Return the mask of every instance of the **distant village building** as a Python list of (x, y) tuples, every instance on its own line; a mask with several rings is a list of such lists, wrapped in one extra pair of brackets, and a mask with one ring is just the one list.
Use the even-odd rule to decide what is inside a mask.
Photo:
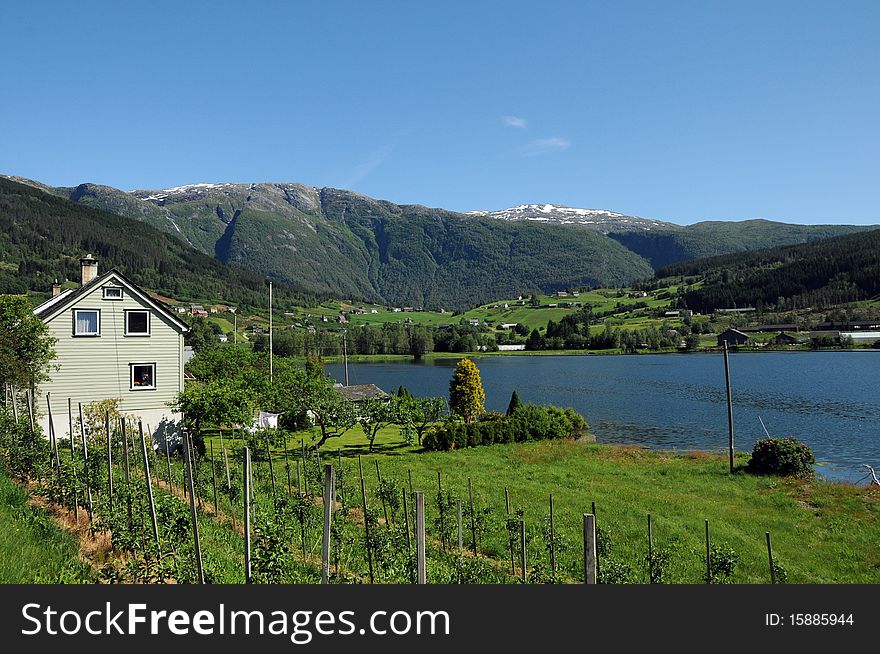
[(81, 260), (81, 284), (79, 288), (61, 291), (34, 309), (34, 314), (45, 323), (51, 336), (55, 338), (56, 358), (48, 380), (38, 390), (41, 428), (49, 434), (46, 398), (49, 394), (56, 435), (66, 434), (68, 398), (74, 405), (119, 398), (121, 413), (142, 419), (145, 426), (155, 430), (163, 420), (176, 421), (181, 417), (167, 406), (184, 390), (184, 336), (190, 329), (170, 307), (152, 297), (115, 268), (98, 276), (98, 262), (89, 255)]
[(497, 345), (498, 351), (520, 351), (525, 350), (525, 344), (503, 344), (503, 345)]
[(501, 323), (500, 326), (503, 329), (514, 329), (518, 323)]
[(795, 345), (800, 342), (797, 338), (786, 333), (782, 331), (774, 337), (773, 342), (776, 345)]
[(731, 328), (717, 335), (717, 345), (722, 347), (725, 341), (729, 345), (747, 345), (750, 341), (750, 337), (741, 331)]
[(756, 311), (755, 307), (745, 307), (741, 308), (720, 308), (715, 310), (716, 313), (741, 313), (752, 312)]
[(377, 314), (379, 313), (378, 309), (373, 308), (373, 309), (370, 310), (371, 315), (372, 314)]
[(199, 305), (191, 305), (190, 310), (190, 314), (193, 316), (203, 317), (207, 317), (208, 313), (203, 306)]

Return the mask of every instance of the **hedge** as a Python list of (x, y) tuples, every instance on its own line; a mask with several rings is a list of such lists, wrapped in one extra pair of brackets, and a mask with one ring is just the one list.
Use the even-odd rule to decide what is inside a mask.
[(423, 445), (426, 450), (441, 451), (501, 443), (505, 443), (580, 437), (588, 434), (588, 425), (582, 416), (570, 408), (563, 409), (553, 406), (535, 405), (528, 404), (518, 407), (510, 417), (500, 413), (487, 413), (478, 421), (470, 424), (450, 422), (428, 432), (424, 438)]

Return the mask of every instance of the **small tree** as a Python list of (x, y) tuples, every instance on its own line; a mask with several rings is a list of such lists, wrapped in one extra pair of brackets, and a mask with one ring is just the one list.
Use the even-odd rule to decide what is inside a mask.
[(204, 425), (215, 425), (238, 424), (249, 425), (252, 420), (255, 407), (255, 399), (250, 389), (235, 380), (221, 378), (205, 383), (193, 383), (187, 386), (184, 392), (180, 394), (172, 405), (175, 410), (182, 413), (187, 424), (198, 433)]
[(506, 413), (507, 417), (512, 416), (517, 409), (523, 405), (515, 389), (512, 393), (508, 407)]
[(460, 416), (467, 423), (472, 423), (484, 412), (485, 394), (477, 366), (470, 359), (462, 359), (458, 363), (450, 384), (450, 405), (453, 412)]
[(389, 400), (384, 400), (377, 398), (368, 398), (361, 402), (358, 408), (358, 422), (363, 430), (369, 442), (369, 451), (373, 452), (375, 439), (381, 429), (397, 421), (398, 417), (398, 401), (396, 397)]
[(400, 402), (398, 409), (399, 419), (407, 424), (417, 435), (418, 446), (421, 446), (423, 437), (426, 431), (443, 418), (446, 410), (446, 404), (443, 397), (415, 398), (411, 396)]
[(0, 295), (0, 381), (21, 388), (33, 388), (48, 379), (49, 365), (55, 356), (54, 348), (55, 340), (49, 333), (45, 324), (33, 314), (32, 306), (24, 295)]

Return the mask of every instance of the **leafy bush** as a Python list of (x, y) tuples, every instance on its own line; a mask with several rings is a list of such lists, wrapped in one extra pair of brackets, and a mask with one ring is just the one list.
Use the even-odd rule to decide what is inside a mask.
[(709, 577), (709, 582), (715, 584), (728, 583), (739, 560), (738, 556), (733, 549), (722, 545), (713, 545), (710, 550)]
[(428, 432), (424, 438), (423, 445), (427, 450), (439, 451), (503, 443), (580, 437), (588, 433), (588, 425), (582, 416), (570, 408), (565, 409), (549, 406), (526, 404), (516, 409), (510, 417), (499, 413), (486, 414), (485, 418), (470, 424), (450, 422)]
[(814, 475), (815, 458), (811, 449), (805, 444), (800, 442), (793, 438), (769, 438), (757, 442), (754, 447), (752, 456), (747, 465), (746, 470), (753, 474), (789, 476), (812, 479)]

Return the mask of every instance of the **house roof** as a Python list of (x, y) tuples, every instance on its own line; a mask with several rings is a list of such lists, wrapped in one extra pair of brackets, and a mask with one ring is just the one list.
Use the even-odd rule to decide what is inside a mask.
[(45, 322), (112, 277), (116, 277), (132, 292), (142, 300), (164, 315), (184, 333), (189, 331), (189, 326), (177, 317), (176, 313), (166, 304), (148, 295), (140, 287), (125, 276), (117, 268), (112, 268), (87, 284), (81, 286), (77, 289), (69, 289), (39, 305), (33, 310), (33, 314)]
[(374, 384), (362, 384), (346, 386), (337, 383), (334, 387), (342, 395), (344, 399), (355, 402), (364, 400), (370, 398), (384, 399), (389, 398), (388, 394), (380, 388)]
[(722, 336), (726, 334), (734, 334), (749, 338), (747, 334), (743, 333), (743, 332), (733, 328), (729, 328), (722, 333), (718, 335)]

